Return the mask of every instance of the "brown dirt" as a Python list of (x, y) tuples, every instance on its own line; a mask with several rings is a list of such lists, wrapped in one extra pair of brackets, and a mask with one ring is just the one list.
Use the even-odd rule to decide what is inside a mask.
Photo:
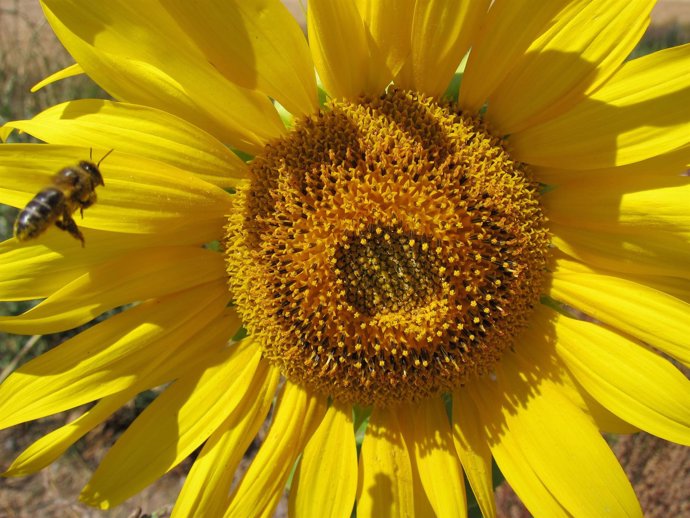
[[(12, 66), (15, 75), (26, 75), (31, 72), (25, 67), (29, 66), (33, 67), (38, 62), (42, 64), (57, 58), (60, 62), (66, 57), (66, 53), (53, 34), (48, 24), (44, 19), (42, 10), (38, 0), (0, 0), (0, 41), (3, 64)], [(6, 53), (6, 49), (12, 50)], [(42, 56), (38, 60), (37, 56)]]
[(685, 25), (690, 23), (690, 0), (660, 0), (654, 8), (652, 15), (653, 24), (658, 25), (664, 25), (670, 23), (676, 23), (680, 25)]
[(625, 437), (614, 446), (614, 451), (620, 460), (641, 502), (647, 518), (690, 517), (690, 448), (666, 442), (647, 434), (638, 434)]
[[(89, 518), (128, 518), (139, 509), (149, 513), (155, 513), (156, 518), (166, 518), (191, 464), (187, 461), (144, 491), (121, 506), (109, 511), (97, 510), (77, 502), (79, 493), (109, 447), (135, 416), (134, 405), (130, 404), (119, 411), (108, 421), (88, 434), (56, 462), (33, 476), (17, 478), (0, 478), (0, 518), (31, 518), (35, 517), (56, 518), (70, 517)], [(5, 469), (12, 460), (31, 443), (52, 430), (74, 419), (80, 414), (75, 410), (0, 432), (0, 468)]]

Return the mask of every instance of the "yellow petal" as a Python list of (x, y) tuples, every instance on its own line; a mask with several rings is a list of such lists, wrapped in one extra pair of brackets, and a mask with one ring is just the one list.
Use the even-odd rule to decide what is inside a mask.
[[(7, 301), (45, 298), (75, 279), (85, 274), (95, 265), (114, 255), (117, 252), (109, 247), (103, 247), (103, 242), (98, 243), (90, 236), (88, 247), (84, 248), (75, 240), (74, 246), (63, 250), (55, 246), (59, 233), (49, 232), (40, 240), (27, 241), (23, 246), (13, 238), (0, 243), (0, 299)], [(137, 245), (144, 246), (141, 240)], [(75, 253), (83, 250), (82, 254)]]
[[(495, 0), (492, 4), (487, 17), (480, 29), (479, 37), (473, 42), (459, 94), (459, 105), (467, 112), (478, 112), (490, 96), (533, 42), (550, 26), (564, 8), (573, 3), (562, 0), (535, 3), (529, 0)], [(578, 0), (577, 4), (583, 4), (584, 0)]]
[(467, 517), (467, 502), (461, 464), (455, 450), (448, 417), (444, 403), (440, 398), (432, 398), (397, 409), (398, 419), (404, 434), (404, 439), (415, 458), (415, 463), (423, 489), (433, 510), (433, 516), (440, 518), (447, 517)]
[(690, 216), (687, 209), (687, 204), (690, 197), (690, 178), (681, 176), (661, 177), (657, 174), (611, 177), (602, 179), (594, 184), (580, 183), (561, 188), (557, 187), (543, 196), (543, 203), (550, 220), (556, 221), (564, 225), (607, 231), (636, 231), (640, 230), (690, 235)]
[(334, 402), (327, 411), (325, 417), (305, 447), (290, 491), (289, 514), (292, 518), (309, 518), (317, 516), (323, 518), (349, 518), (354, 504), (357, 485), (357, 454), (352, 415), (352, 406), (342, 405)]
[(545, 373), (543, 383), (549, 383), (554, 384), (555, 389), (592, 420), (599, 430), (609, 433), (629, 434), (639, 432), (638, 428), (620, 418), (608, 410), (598, 401), (594, 398), (577, 382), (556, 352), (556, 342), (557, 328), (554, 323), (557, 315), (553, 309), (541, 304), (535, 308), (530, 325), (521, 335), (516, 346), (516, 350), (520, 356), (533, 366), (535, 370)]
[[(167, 233), (180, 224), (185, 231), (193, 220), (199, 232), (205, 232), (206, 224), (217, 230), (221, 230), (230, 208), (231, 197), (222, 189), (200, 179), (196, 176), (161, 162), (114, 152), (99, 166), (106, 185), (97, 189), (98, 201), (91, 207), (85, 210), (83, 219), (77, 215), (77, 225), (81, 228), (94, 228), (121, 232), (144, 233)], [(3, 203), (17, 207), (24, 207), (36, 193), (51, 183), (53, 176), (62, 168), (75, 166), (80, 160), (88, 160), (90, 152), (84, 148), (53, 145), (19, 144), (5, 144), (0, 149), (0, 199)], [(61, 232), (64, 242), (74, 239), (66, 233)], [(101, 156), (107, 151), (97, 150), (94, 155)], [(51, 227), (48, 232), (58, 231)]]
[(666, 153), (687, 145), (687, 136), (690, 131), (690, 74), (679, 73), (690, 68), (690, 44), (663, 50), (628, 62), (603, 86), (569, 111), (553, 119), (512, 135), (509, 142), (514, 157), (518, 160), (537, 165), (578, 169), (593, 169), (633, 163)]
[(370, 83), (384, 87), (397, 75), (410, 57), (411, 49), (411, 27), (415, 0), (355, 0), (361, 16), (368, 31), (368, 38), (370, 58), (369, 74), (371, 78)]
[(45, 15), (59, 39), (88, 75), (116, 99), (157, 108), (176, 115), (206, 130), (224, 142), (248, 152), (258, 152), (267, 141), (282, 134), (284, 127), (270, 100), (263, 94), (242, 88), (227, 80), (209, 61), (172, 17), (156, 2), (141, 3), (134, 9), (130, 2), (122, 0), (98, 4), (85, 4), (77, 0), (42, 0)]
[(203, 52), (210, 63), (234, 83), (250, 90), (258, 90), (277, 100), (290, 112), (296, 115), (309, 114), (318, 109), (316, 84), (313, 65), (306, 40), (298, 24), (284, 5), (278, 0), (234, 0), (223, 2), (208, 2), (201, 5), (183, 0), (163, 2), (164, 7)]
[[(228, 294), (223, 282), (213, 287), (204, 286), (163, 298), (150, 301), (116, 315), (92, 327), (22, 366), (10, 375), (0, 386), (0, 427), (4, 428), (66, 410), (127, 389), (143, 378), (159, 379), (156, 373), (168, 362), (176, 362), (180, 359), (189, 363), (209, 344), (197, 344), (193, 338), (221, 313), (227, 304)], [(237, 328), (230, 325), (225, 332)]]
[(594, 397), (613, 412), (644, 430), (672, 442), (690, 445), (690, 381), (669, 362), (650, 350), (596, 324), (560, 317), (557, 326), (558, 341), (557, 346), (558, 353), (581, 384)]
[(207, 365), (217, 357), (217, 352), (228, 341), (228, 334), (232, 334), (239, 324), (239, 319), (233, 311), (226, 310), (225, 314), (206, 325), (200, 332), (185, 343), (184, 348), (171, 358), (156, 367), (155, 372), (138, 380), (125, 390), (105, 397), (78, 418), (42, 437), (27, 448), (14, 461), (4, 475), (8, 476), (23, 476), (38, 471), (53, 462), (78, 440), (101, 423), (138, 393), (176, 378), (198, 365)]
[(496, 514), (492, 477), (492, 458), (486, 435), (482, 429), (479, 414), (474, 402), (469, 396), (466, 390), (462, 388), (453, 393), (453, 409), (452, 420), (454, 444), (471, 488), (484, 518), (494, 518)]
[(551, 296), (585, 313), (595, 319), (633, 336), (669, 354), (690, 367), (690, 305), (672, 296), (640, 284), (621, 278), (609, 275), (568, 271), (566, 263), (561, 262), (558, 270), (554, 273), (551, 288)]
[(410, 453), (402, 435), (400, 423), (394, 411), (375, 408), (372, 413), (361, 448), (359, 463), (359, 483), (357, 497), (357, 515), (366, 517), (391, 516), (406, 518), (411, 518), (415, 516), (413, 477)]
[(664, 292), (686, 303), (690, 304), (690, 280), (676, 277), (658, 276), (634, 276), (626, 275), (625, 277), (632, 281), (649, 287), (659, 291)]
[[(548, 482), (541, 479), (537, 470), (539, 466), (534, 466), (535, 460), (529, 457), (516, 442), (510, 433), (504, 430), (499, 431), (494, 427), (488, 439), (493, 457), (507, 481), (533, 515), (554, 518), (568, 518), (572, 516), (549, 490), (547, 486)], [(474, 401), (474, 405), (482, 411), (482, 415), (480, 425), (484, 428), (495, 425), (498, 420), (497, 415), (501, 407), (501, 396), (495, 393), (495, 388), (489, 389), (485, 387), (486, 383), (482, 383), (480, 387), (467, 387), (468, 394)], [(486, 405), (497, 410), (484, 416), (489, 409), (481, 408)]]
[(178, 379), (150, 404), (136, 419), (110, 449), (80, 495), (80, 499), (89, 505), (105, 509), (115, 506), (148, 486), (190, 454), (214, 432), (240, 404), (259, 364), (261, 352), (252, 339), (247, 339), (231, 346), (218, 354), (212, 362)]
[(58, 332), (76, 327), (89, 321), (106, 311), (128, 303), (162, 296), (204, 284), (224, 279), (226, 275), (222, 254), (199, 248), (168, 247), (138, 250), (94, 267), (84, 274), (57, 291), (35, 307), (16, 317), (0, 317), (0, 330), (21, 334), (44, 334)]
[(246, 164), (212, 135), (175, 116), (153, 108), (103, 100), (79, 100), (60, 104), (51, 107), (29, 120), (8, 122), (5, 127), (18, 129), (50, 144), (116, 149), (119, 152), (133, 154), (167, 163), (180, 169), (194, 173), (204, 180), (220, 187), (235, 187), (239, 179), (246, 178)]
[(313, 0), (308, 3), (307, 16), (307, 23), (311, 53), (320, 79), (329, 95), (336, 98), (353, 98), (365, 93), (377, 94), (384, 88), (386, 83), (379, 85), (370, 85), (369, 70), (370, 57), (367, 39), (367, 30), (354, 2), (334, 2), (330, 0)]
[(654, 0), (589, 0), (569, 3), (555, 20), (530, 46), (488, 100), (487, 120), (502, 134), (511, 134), (562, 113), (598, 88), (615, 72), (637, 44), (650, 21), (649, 13), (655, 4)]
[(269, 517), (273, 515), (295, 461), (312, 434), (324, 417), (326, 410), (326, 400), (321, 396), (312, 394), (298, 385), (287, 381), (281, 396), (270, 428), (265, 440), (231, 498), (230, 505), (225, 514), (226, 518), (244, 518), (248, 516)]
[(420, 472), (416, 457), (413, 454), (410, 459), (411, 463), (413, 479), (414, 509), (413, 517), (418, 518), (438, 518), (429, 499), (428, 495), (424, 488), (422, 481), (420, 477)]
[(31, 88), (30, 92), (34, 93), (46, 86), (60, 80), (78, 75), (84, 74), (82, 67), (77, 63), (70, 65), (59, 71), (54, 73), (42, 80)]
[(39, 471), (53, 462), (78, 440), (91, 430), (103, 422), (137, 394), (132, 390), (128, 390), (103, 398), (93, 407), (71, 422), (49, 433), (33, 443), (16, 458), (2, 476), (25, 476)]
[(641, 517), (642, 513), (632, 488), (623, 470), (593, 422), (561, 393), (556, 383), (539, 382), (549, 374), (537, 371), (531, 363), (511, 353), (505, 355), (496, 371), (496, 381), (486, 380), (471, 389), (486, 428), (491, 431), (491, 448), (497, 463), (508, 481), (532, 513), (539, 516), (622, 516)]
[(254, 378), (244, 391), (243, 401), (221, 426), (208, 439), (186, 478), (184, 485), (173, 509), (172, 518), (185, 518), (193, 516), (221, 516), (227, 507), (229, 490), (236, 470), (263, 423), (274, 399), (280, 376), (279, 370), (272, 368), (266, 361), (261, 361)]
[(402, 88), (416, 90), (431, 96), (440, 97), (448, 86), (461, 60), (474, 41), (489, 7), (490, 0), (432, 0), (421, 2), (416, 2), (413, 15), (411, 55), (400, 74), (396, 78), (395, 83)]
[(532, 172), (536, 180), (542, 183), (554, 186), (581, 187), (603, 184), (612, 187), (619, 184), (621, 191), (631, 191), (681, 185), (686, 183), (687, 179), (682, 177), (686, 172), (690, 163), (690, 145), (686, 145), (666, 154), (655, 156), (645, 160), (621, 166), (599, 169), (581, 170), (566, 168), (561, 169), (548, 167), (532, 166)]
[(13, 238), (0, 243), (0, 299), (5, 301), (38, 299), (45, 298), (107, 260), (130, 253), (134, 250), (149, 247), (166, 247), (171, 244), (199, 246), (204, 243), (215, 240), (219, 234), (220, 228), (200, 229), (186, 223), (183, 227), (177, 227), (160, 234), (130, 234), (91, 230), (84, 230), (87, 246), (82, 247), (80, 242), (60, 232), (48, 231), (38, 239), (20, 242)]
[(690, 271), (687, 267), (690, 262), (690, 251), (686, 237), (670, 233), (647, 230), (639, 230), (623, 232), (609, 232), (579, 228), (561, 225), (552, 221), (549, 225), (552, 235), (552, 243), (561, 250), (571, 256), (596, 267), (627, 274), (673, 276), (690, 279)]

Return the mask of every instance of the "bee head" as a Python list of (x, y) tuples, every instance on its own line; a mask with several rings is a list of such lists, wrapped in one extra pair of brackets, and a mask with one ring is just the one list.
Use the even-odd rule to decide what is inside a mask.
[(104, 186), (104, 181), (99, 169), (97, 165), (92, 162), (86, 161), (82, 161), (78, 164), (84, 171), (88, 172), (92, 179), (94, 185), (100, 185)]

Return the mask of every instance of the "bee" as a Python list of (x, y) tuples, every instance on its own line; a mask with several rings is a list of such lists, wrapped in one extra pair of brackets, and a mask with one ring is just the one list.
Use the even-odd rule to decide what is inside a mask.
[(14, 224), (14, 235), (18, 241), (25, 241), (38, 237), (53, 224), (60, 229), (66, 231), (76, 239), (80, 240), (83, 248), (85, 244), (83, 235), (72, 216), (78, 208), (83, 219), (83, 211), (94, 204), (97, 199), (95, 190), (98, 185), (105, 186), (99, 167), (102, 161), (114, 150), (110, 149), (100, 160), (97, 164), (87, 160), (80, 161), (77, 165), (63, 168), (52, 179), (53, 185), (39, 191), (18, 215)]

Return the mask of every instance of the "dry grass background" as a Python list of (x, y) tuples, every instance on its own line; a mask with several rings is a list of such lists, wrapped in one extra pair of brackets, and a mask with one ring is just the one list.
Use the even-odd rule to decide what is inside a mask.
[[(78, 503), (77, 496), (107, 449), (141, 410), (150, 393), (128, 405), (70, 449), (60, 460), (33, 476), (15, 479), (0, 479), (0, 518), (127, 518), (147, 515), (159, 518), (167, 517), (192, 461), (187, 460), (144, 492), (114, 510), (98, 511)], [(105, 96), (104, 92), (84, 77), (69, 78), (31, 95), (29, 88), (43, 78), (73, 61), (56, 40), (42, 16), (38, 0), (0, 0), (0, 121), (27, 118), (47, 107), (68, 99)], [(690, 517), (690, 450), (658, 440), (645, 434), (616, 438), (613, 447), (631, 479), (648, 518)], [(661, 0), (654, 11), (654, 23), (647, 36), (646, 51), (674, 44), (690, 41), (690, 0)], [(75, 418), (82, 410), (78, 409), (0, 432), (0, 470), (4, 469), (24, 448), (49, 431)], [(64, 335), (46, 337), (27, 344), (27, 337), (11, 337), (0, 333), (0, 381), (13, 368), (64, 339)], [(530, 516), (505, 483), (496, 493), (501, 515), (505, 518), (525, 518)], [(7, 237), (14, 213), (0, 206), (0, 237)], [(22, 305), (0, 305), (0, 314), (17, 313)], [(298, 19), (302, 14), (297, 0), (285, 0)], [(278, 515), (285, 516), (285, 510), (281, 507)]]

